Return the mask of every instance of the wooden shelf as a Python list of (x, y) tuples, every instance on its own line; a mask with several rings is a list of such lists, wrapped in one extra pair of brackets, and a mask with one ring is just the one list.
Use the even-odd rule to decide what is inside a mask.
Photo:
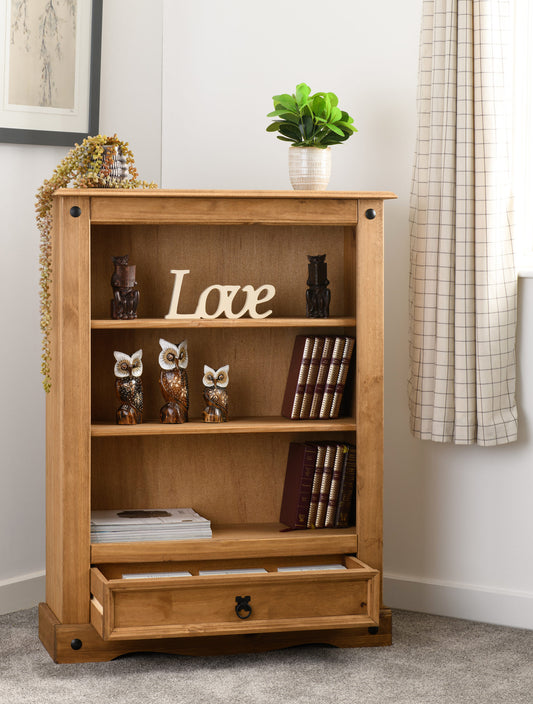
[(207, 319), (184, 319), (176, 320), (161, 318), (139, 318), (132, 320), (92, 319), (90, 328), (101, 330), (153, 329), (178, 328), (285, 328), (289, 327), (302, 328), (319, 328), (356, 327), (355, 317), (345, 317), (312, 318), (301, 317), (273, 318), (254, 319), (250, 318), (230, 319), (225, 318)]
[(224, 423), (206, 423), (198, 419), (181, 424), (163, 424), (155, 420), (136, 425), (121, 425), (106, 423), (92, 423), (91, 428), (91, 437), (106, 437), (185, 435), (268, 433), (303, 433), (355, 431), (356, 426), (354, 417), (341, 418), (330, 420), (292, 420), (281, 417), (266, 417), (236, 418)]
[(116, 543), (91, 544), (91, 564), (118, 563), (154, 562), (190, 559), (192, 554), (195, 559), (232, 559), (254, 557), (305, 555), (350, 554), (357, 552), (357, 536), (355, 528), (287, 531), (282, 524), (248, 524), (212, 526), (212, 539), (154, 542)]

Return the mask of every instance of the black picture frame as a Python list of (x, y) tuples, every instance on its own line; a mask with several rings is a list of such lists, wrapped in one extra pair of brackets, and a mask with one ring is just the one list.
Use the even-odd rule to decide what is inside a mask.
[(90, 60), (89, 91), (87, 125), (87, 131), (79, 132), (58, 131), (43, 129), (30, 129), (6, 127), (0, 127), (0, 142), (5, 143), (63, 146), (72, 146), (76, 143), (81, 143), (86, 136), (98, 134), (99, 130), (101, 54), (102, 22), (103, 0), (92, 0), (90, 46)]

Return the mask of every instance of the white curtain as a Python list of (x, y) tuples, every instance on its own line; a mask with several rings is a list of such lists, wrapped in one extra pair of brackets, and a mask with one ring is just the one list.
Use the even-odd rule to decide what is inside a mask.
[(508, 0), (424, 0), (420, 48), (418, 108), (419, 121), (411, 202), (410, 335), (409, 401), (412, 433), (418, 438), (460, 444), (496, 445), (517, 440), (517, 422), (515, 391), (516, 277), (513, 260), (511, 222), (510, 104), (512, 83), (508, 75), (511, 44), (511, 20)]

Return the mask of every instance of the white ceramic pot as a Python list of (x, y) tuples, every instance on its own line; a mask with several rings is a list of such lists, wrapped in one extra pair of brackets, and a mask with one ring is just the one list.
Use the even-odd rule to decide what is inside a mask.
[(328, 185), (331, 173), (331, 151), (329, 147), (324, 149), (313, 147), (291, 147), (289, 149), (289, 177), (294, 190), (326, 190)]

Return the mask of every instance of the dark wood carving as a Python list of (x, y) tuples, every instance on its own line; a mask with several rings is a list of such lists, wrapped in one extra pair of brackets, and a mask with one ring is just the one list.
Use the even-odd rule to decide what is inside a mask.
[(137, 311), (140, 295), (138, 289), (136, 289), (136, 265), (129, 264), (129, 255), (113, 257), (114, 270), (111, 279), (111, 284), (113, 291), (113, 298), (111, 302), (111, 315), (112, 319), (124, 319), (128, 320), (137, 318)]
[(312, 318), (325, 318), (329, 317), (329, 307), (331, 296), (331, 291), (326, 287), (330, 284), (327, 278), (327, 263), (325, 262), (326, 254), (313, 256), (308, 255), (308, 275), (306, 297), (306, 316)]

